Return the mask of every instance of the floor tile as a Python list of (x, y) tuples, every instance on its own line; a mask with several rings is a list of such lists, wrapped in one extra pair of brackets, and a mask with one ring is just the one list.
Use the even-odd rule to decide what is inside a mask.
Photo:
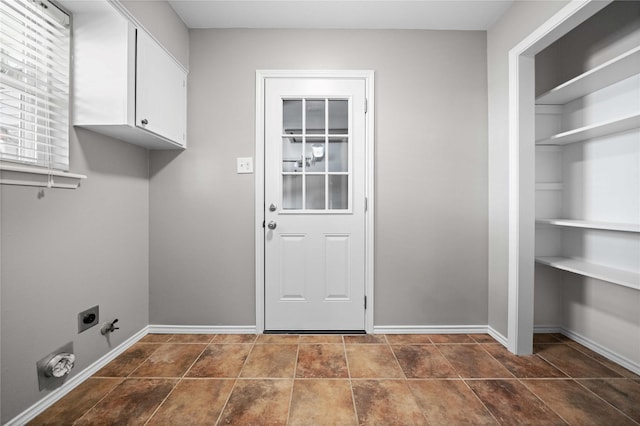
[(566, 423), (523, 385), (516, 380), (467, 380), (469, 386), (493, 415), (501, 424), (516, 425), (528, 424), (545, 425), (565, 425)]
[(256, 343), (261, 344), (265, 343), (280, 344), (297, 344), (299, 341), (299, 335), (281, 334), (262, 334), (258, 336)]
[(640, 378), (640, 376), (616, 363), (595, 352), (580, 344), (572, 341), (567, 344), (593, 359), (599, 362), (608, 368), (614, 371), (624, 377), (629, 378)]
[(352, 385), (359, 425), (426, 425), (427, 421), (418, 406), (409, 389), (405, 380), (353, 380)]
[(144, 362), (154, 351), (160, 347), (160, 344), (136, 343), (125, 351), (104, 367), (94, 374), (94, 377), (126, 377)]
[(566, 343), (573, 341), (568, 337), (563, 334), (559, 333), (551, 333), (551, 336), (557, 339), (558, 341)]
[(602, 398), (640, 424), (640, 381), (636, 381), (627, 379), (582, 379), (577, 382), (587, 388)]
[(255, 344), (252, 349), (244, 366), (241, 372), (241, 377), (250, 378), (293, 378), (297, 355), (298, 345), (276, 344), (263, 344), (259, 345)]
[(452, 366), (434, 345), (403, 345), (399, 346), (393, 345), (392, 349), (404, 373), (407, 378), (459, 378), (458, 374)]
[(634, 425), (632, 421), (610, 405), (599, 398), (591, 392), (572, 380), (523, 380), (522, 383), (541, 399), (554, 411), (570, 424), (581, 425), (602, 425), (606, 424), (615, 425)]
[(298, 357), (296, 372), (296, 377), (301, 378), (349, 378), (346, 362), (344, 344), (299, 344)]
[(331, 343), (342, 344), (343, 342), (342, 335), (336, 334), (325, 334), (323, 335), (301, 335), (300, 338), (299, 343)]
[(147, 424), (152, 425), (165, 425), (169, 426), (178, 424), (187, 425), (211, 425), (216, 423), (232, 390), (235, 380), (223, 379), (183, 379), (173, 390)]
[(490, 344), (482, 347), (491, 355), (510, 371), (513, 375), (519, 378), (566, 378), (567, 376), (559, 370), (541, 358), (536, 355), (515, 355), (510, 352), (500, 344)]
[(282, 425), (286, 424), (292, 388), (293, 380), (279, 379), (245, 380), (240, 379), (236, 382), (229, 399), (220, 418), (220, 424), (248, 425)]
[(203, 344), (177, 344), (165, 343), (161, 345), (130, 375), (134, 377), (181, 377), (207, 346)]
[(295, 380), (294, 384), (290, 411), (288, 425), (356, 425), (357, 421), (349, 380)]
[(346, 345), (347, 358), (349, 371), (352, 378), (403, 378), (404, 376), (389, 346), (387, 345), (379, 345), (370, 344), (366, 345)]
[(469, 334), (469, 338), (470, 337), (478, 343), (483, 343), (496, 344), (499, 342), (498, 341), (488, 334)]
[(118, 385), (122, 382), (122, 378), (89, 378), (30, 422), (29, 425), (51, 425), (70, 424), (80, 417), (97, 403)]
[(476, 344), (470, 345), (461, 345), (438, 345), (436, 346), (453, 366), (458, 374), (463, 378), (512, 378), (513, 376), (507, 369), (489, 355), (483, 348), (485, 345)]
[(213, 334), (174, 334), (168, 342), (175, 343), (207, 343), (211, 342), (215, 335)]
[(409, 380), (408, 385), (420, 408), (430, 423), (434, 425), (495, 425), (497, 422), (478, 398), (463, 380)]
[(534, 344), (539, 343), (544, 343), (553, 344), (562, 343), (558, 338), (554, 337), (554, 334), (546, 333), (536, 333), (533, 337), (533, 342)]
[(186, 374), (187, 377), (206, 377), (229, 378), (234, 378), (238, 377), (252, 347), (252, 344), (209, 344), (204, 351)]
[(476, 343), (476, 341), (467, 334), (430, 334), (429, 337), (433, 343), (447, 344), (452, 343)]
[(567, 344), (536, 344), (534, 347), (534, 352), (552, 364), (571, 377), (576, 378), (595, 378), (620, 377), (622, 376)]
[(126, 379), (73, 425), (105, 425), (112, 424), (143, 425), (173, 388), (178, 381), (173, 379)]
[(344, 335), (344, 344), (386, 344), (387, 342), (384, 335), (368, 334), (362, 334), (358, 335)]
[(254, 343), (257, 338), (257, 334), (218, 334), (213, 338), (212, 343)]
[(145, 343), (165, 343), (169, 341), (174, 335), (172, 334), (148, 334), (138, 341), (140, 342)]
[(431, 340), (429, 339), (428, 335), (420, 334), (391, 334), (386, 336), (388, 343), (394, 345), (409, 345), (428, 344), (432, 344)]

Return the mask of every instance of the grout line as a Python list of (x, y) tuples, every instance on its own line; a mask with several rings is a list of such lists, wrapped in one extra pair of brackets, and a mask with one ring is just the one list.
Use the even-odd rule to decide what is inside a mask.
[[(155, 348), (152, 352), (139, 363), (138, 366), (131, 370), (126, 376), (122, 377), (114, 377), (98, 376), (94, 375), (89, 377), (89, 379), (93, 377), (98, 378), (105, 378), (120, 379), (120, 383), (115, 386), (94, 404), (89, 408), (83, 412), (81, 416), (77, 418), (74, 422), (75, 423), (86, 415), (99, 404), (111, 394), (115, 389), (131, 377), (131, 373), (132, 375), (143, 363), (147, 361), (158, 348)], [(136, 345), (139, 341), (135, 343), (116, 358), (103, 367), (104, 368), (115, 361), (119, 358), (125, 353)]]
[(497, 424), (501, 424), (501, 423), (494, 413), (489, 409), (485, 403), (475, 391), (471, 388), (466, 379), (461, 379), (462, 383), (467, 387), (474, 396), (482, 405), (485, 409), (496, 422)]
[[(573, 380), (579, 385), (577, 386), (579, 386), (583, 388), (588, 392), (595, 396), (597, 398), (601, 400), (606, 404), (610, 406), (624, 416), (634, 422), (638, 424), (640, 424), (640, 423), (639, 423), (613, 404), (603, 397), (597, 394), (590, 389), (585, 386), (576, 379)], [(607, 380), (605, 379), (579, 379), (582, 380)], [(632, 379), (624, 379), (627, 380), (632, 381)]]
[[(555, 414), (563, 421), (568, 425), (572, 424), (567, 420), (559, 413), (555, 410), (540, 397), (534, 390), (529, 388), (522, 380), (518, 379), (518, 382), (524, 387), (539, 400), (542, 404), (552, 412)], [(567, 379), (570, 380), (574, 380), (571, 378)]]
[(359, 424), (358, 410), (357, 409), (356, 400), (353, 388), (353, 380), (351, 374), (351, 368), (350, 366), (346, 348), (347, 346), (344, 334), (342, 337), (343, 350), (347, 369), (349, 386), (350, 388), (355, 419), (355, 424)]
[(296, 351), (295, 362), (293, 372), (293, 377), (291, 381), (291, 390), (290, 394), (288, 410), (287, 415), (286, 424), (289, 424), (289, 419), (290, 419), (292, 403), (293, 399), (293, 395), (295, 383), (297, 372), (298, 361), (299, 357), (300, 345), (300, 339), (298, 335), (298, 342)]
[[(114, 378), (107, 378), (110, 379), (118, 379), (121, 381), (117, 384), (108, 392), (94, 404), (89, 408), (83, 412), (81, 416), (74, 420), (73, 425), (86, 415), (101, 402), (109, 395), (119, 386), (124, 382), (126, 378), (122, 377), (118, 377)], [(91, 380), (91, 377), (87, 378)]]
[(440, 355), (449, 365), (458, 376), (458, 379), (460, 379), (464, 380), (461, 375), (460, 373), (446, 356), (440, 349), (438, 346), (439, 345), (434, 344), (434, 346)]
[(259, 335), (255, 335), (255, 339), (251, 344), (251, 348), (247, 354), (247, 356), (244, 361), (242, 366), (239, 371), (235, 379), (232, 387), (221, 409), (218, 417), (215, 424), (218, 425), (221, 420), (225, 410), (238, 382), (241, 374), (244, 369), (255, 346)]
[[(208, 348), (209, 344), (204, 344), (204, 348), (202, 350), (195, 358), (188, 368), (187, 367), (169, 392), (161, 402), (152, 413), (144, 424), (146, 426), (149, 422), (156, 414), (167, 400), (172, 394), (179, 384), (181, 383), (188, 372), (197, 362), (203, 354)], [(173, 343), (176, 344), (182, 344), (182, 343)], [(190, 343), (183, 343), (186, 344)]]

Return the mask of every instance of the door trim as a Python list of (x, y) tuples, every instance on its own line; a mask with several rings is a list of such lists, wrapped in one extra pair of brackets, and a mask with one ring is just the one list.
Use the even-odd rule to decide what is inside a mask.
[(533, 350), (532, 338), (534, 331), (534, 308), (535, 194), (534, 186), (535, 176), (534, 151), (535, 107), (535, 67), (534, 56), (606, 6), (611, 0), (602, 1), (590, 0), (579, 1), (574, 0), (560, 10), (509, 51), (509, 135), (508, 139), (509, 165), (508, 248), (508, 301), (507, 324), (508, 349), (513, 353), (519, 355), (531, 354)]
[(365, 120), (365, 194), (367, 205), (365, 212), (365, 296), (367, 300), (367, 306), (365, 312), (365, 332), (374, 333), (374, 213), (375, 209), (374, 194), (374, 167), (375, 163), (374, 148), (374, 120), (375, 116), (374, 79), (374, 71), (370, 70), (256, 70), (256, 102), (255, 175), (255, 259), (256, 329), (258, 333), (263, 333), (265, 324), (265, 264), (264, 260), (265, 252), (265, 235), (263, 226), (265, 199), (264, 195), (265, 191), (264, 161), (265, 157), (265, 124), (264, 120), (265, 88), (266, 79), (285, 78), (311, 78), (358, 79), (365, 81), (365, 97), (367, 101)]

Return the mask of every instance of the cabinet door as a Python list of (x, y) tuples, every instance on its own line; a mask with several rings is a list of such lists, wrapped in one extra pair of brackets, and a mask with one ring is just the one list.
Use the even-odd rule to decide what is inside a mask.
[(170, 140), (182, 146), (186, 146), (186, 75), (182, 68), (144, 31), (138, 30), (137, 35), (136, 90), (136, 126), (145, 129)]

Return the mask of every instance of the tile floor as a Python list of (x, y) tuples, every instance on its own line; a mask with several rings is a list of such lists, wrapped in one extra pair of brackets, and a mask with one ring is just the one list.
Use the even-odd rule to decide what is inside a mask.
[(30, 424), (75, 425), (137, 424), (160, 425), (201, 425), (225, 424), (248, 425), (350, 425), (355, 424), (406, 425), (509, 424), (640, 425), (640, 377), (561, 335), (535, 335), (535, 355), (516, 358), (488, 335), (157, 335), (148, 335), (36, 418)]

